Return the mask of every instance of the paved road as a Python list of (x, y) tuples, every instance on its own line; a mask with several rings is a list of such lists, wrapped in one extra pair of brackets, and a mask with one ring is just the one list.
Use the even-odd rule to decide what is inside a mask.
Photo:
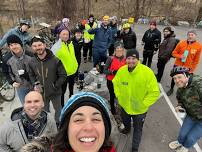
[[(176, 103), (175, 94), (174, 94), (168, 98), (170, 100), (166, 100), (167, 97), (164, 93), (159, 99), (151, 108), (148, 113), (144, 127), (143, 135), (142, 140), (140, 147), (140, 152), (171, 152), (168, 147), (169, 142), (176, 139), (180, 125), (170, 108), (167, 102), (171, 102), (175, 107)], [(9, 116), (12, 110), (20, 105), (20, 104), (17, 98), (11, 103), (6, 103), (3, 105), (4, 109), (3, 112), (0, 112), (0, 123), (4, 122)], [(161, 84), (163, 89), (161, 90), (166, 92), (169, 88), (170, 84), (170, 78), (169, 74), (171, 69), (173, 65), (174, 60), (172, 58), (171, 61), (167, 64)], [(138, 40), (137, 44), (137, 48), (140, 53), (140, 59), (142, 56), (142, 51), (143, 49), (141, 45), (141, 39), (144, 33), (148, 26), (144, 25), (135, 25), (135, 31), (137, 35)], [(127, 140), (127, 136), (122, 136), (116, 138), (122, 146), (124, 148), (123, 152), (128, 152), (131, 145), (131, 139), (130, 141), (131, 136), (130, 135)], [(176, 32), (177, 38), (182, 39), (186, 39), (186, 35), (188, 28), (180, 27), (176, 27)], [(81, 65), (81, 69), (89, 70), (92, 68), (92, 64), (88, 63)], [(156, 72), (157, 55), (155, 55), (153, 60), (152, 69)], [(196, 73), (202, 76), (202, 63), (201, 61), (197, 69)], [(198, 34), (198, 38), (201, 43), (202, 41), (202, 30), (197, 30)], [(162, 32), (163, 26), (158, 26), (158, 27)], [(194, 149), (190, 152), (196, 152)], [(199, 144), (202, 147), (201, 141)], [(66, 96), (68, 98), (68, 92)]]

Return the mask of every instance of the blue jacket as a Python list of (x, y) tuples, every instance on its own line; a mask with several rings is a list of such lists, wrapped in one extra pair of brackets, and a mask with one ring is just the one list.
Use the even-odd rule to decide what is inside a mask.
[(31, 37), (29, 33), (27, 32), (21, 32), (19, 28), (20, 27), (16, 27), (11, 29), (3, 36), (3, 37), (0, 41), (0, 48), (1, 48), (5, 45), (7, 41), (7, 37), (14, 34), (15, 35), (17, 35), (21, 40), (23, 44), (23, 45), (27, 44), (31, 41)]
[(110, 24), (111, 29), (112, 33), (112, 40), (111, 44), (114, 44), (117, 38), (117, 33), (118, 31), (117, 24), (114, 25)]
[(112, 32), (110, 27), (109, 26), (106, 30), (103, 26), (102, 24), (100, 28), (97, 28), (88, 30), (88, 33), (91, 34), (95, 34), (94, 40), (93, 43), (93, 49), (95, 52), (99, 51), (97, 52), (102, 52), (106, 53), (107, 49), (110, 47), (112, 40)]

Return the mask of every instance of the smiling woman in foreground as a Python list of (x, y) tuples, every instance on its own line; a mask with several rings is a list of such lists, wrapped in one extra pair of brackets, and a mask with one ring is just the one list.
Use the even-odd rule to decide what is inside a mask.
[(55, 139), (53, 150), (55, 152), (87, 152), (85, 151), (92, 152), (115, 152), (115, 149), (111, 142), (109, 142), (109, 138), (111, 131), (111, 124), (109, 114), (109, 110), (103, 98), (93, 93), (82, 92), (72, 96), (66, 103), (61, 113), (60, 119), (61, 121), (59, 128), (59, 131)]

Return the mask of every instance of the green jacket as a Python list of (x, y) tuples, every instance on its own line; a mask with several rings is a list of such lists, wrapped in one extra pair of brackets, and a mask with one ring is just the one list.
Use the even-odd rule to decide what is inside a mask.
[(149, 107), (156, 102), (160, 94), (157, 81), (155, 76), (152, 70), (146, 66), (140, 63), (138, 63), (134, 70), (131, 72), (128, 71), (128, 65), (126, 65), (120, 68), (116, 74), (115, 78), (112, 81), (114, 85), (114, 91), (120, 105), (128, 114), (133, 115), (142, 114), (146, 112), (147, 112)]
[[(85, 24), (84, 37), (84, 42), (87, 43), (92, 40), (94, 40), (94, 34), (89, 34), (88, 32), (89, 28), (90, 30), (91, 28), (89, 24)], [(97, 27), (97, 23), (95, 21), (92, 27), (92, 28), (96, 28)]]
[(180, 88), (177, 90), (176, 97), (178, 101), (178, 105), (180, 105), (184, 108), (185, 108), (187, 115), (189, 115), (192, 119), (202, 121), (202, 78), (200, 76), (194, 75), (189, 78), (189, 82), (186, 88)]
[(78, 65), (75, 55), (73, 43), (71, 42), (68, 44), (66, 44), (60, 40), (57, 40), (59, 41), (55, 43), (51, 49), (54, 54), (55, 55), (60, 59), (63, 65), (68, 76), (75, 74), (78, 68)]

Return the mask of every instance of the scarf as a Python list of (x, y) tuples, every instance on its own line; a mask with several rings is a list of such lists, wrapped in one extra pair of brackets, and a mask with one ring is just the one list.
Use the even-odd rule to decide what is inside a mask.
[(26, 134), (29, 141), (33, 139), (35, 137), (39, 136), (39, 135), (43, 129), (44, 129), (46, 125), (45, 125), (47, 121), (47, 115), (45, 111), (42, 111), (39, 115), (37, 119), (33, 120), (30, 119), (24, 111), (23, 111), (21, 115), (21, 120)]

